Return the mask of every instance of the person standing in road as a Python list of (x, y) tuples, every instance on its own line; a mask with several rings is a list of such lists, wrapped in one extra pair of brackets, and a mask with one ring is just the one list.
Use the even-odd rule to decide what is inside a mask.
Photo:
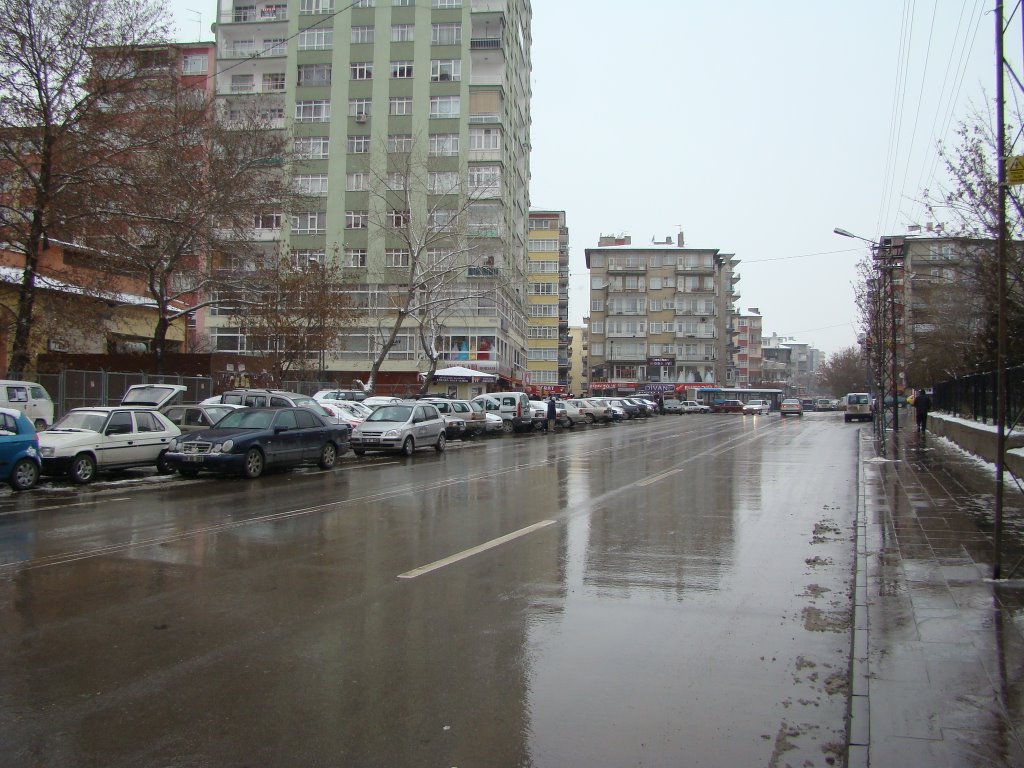
[(556, 423), (557, 414), (557, 410), (554, 396), (552, 394), (549, 398), (547, 406), (547, 413), (546, 432), (554, 432)]
[(930, 396), (921, 388), (914, 399), (913, 406), (915, 410), (917, 432), (924, 432), (927, 425), (927, 417), (931, 407), (931, 401)]

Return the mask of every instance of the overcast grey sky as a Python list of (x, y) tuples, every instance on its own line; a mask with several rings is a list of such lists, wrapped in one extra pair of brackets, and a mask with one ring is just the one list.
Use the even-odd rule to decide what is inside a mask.
[[(639, 244), (684, 232), (687, 246), (717, 248), (740, 258), (739, 309), (760, 308), (765, 329), (832, 352), (856, 342), (855, 265), (867, 246), (831, 233), (838, 226), (870, 239), (905, 232), (908, 224), (926, 224), (920, 190), (942, 183), (935, 150), (938, 139), (952, 140), (957, 121), (991, 106), (995, 91), (994, 24), (990, 0), (840, 0), (699, 2), (688, 0), (533, 0), (532, 208), (565, 210), (570, 234), (570, 323), (580, 324), (590, 305), (584, 253), (603, 234), (628, 234)], [(207, 0), (170, 0), (182, 40), (209, 39), (216, 6)], [(1006, 37), (1011, 58), (1020, 58), (1020, 32)]]

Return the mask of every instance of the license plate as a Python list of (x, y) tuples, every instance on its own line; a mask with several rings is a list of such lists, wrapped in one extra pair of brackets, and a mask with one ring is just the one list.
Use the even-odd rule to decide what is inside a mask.
[(183, 457), (186, 462), (201, 463), (204, 457), (200, 455), (187, 455)]
[(375, 444), (380, 442), (381, 441), (377, 438), (365, 438), (364, 437), (363, 442), (369, 444)]

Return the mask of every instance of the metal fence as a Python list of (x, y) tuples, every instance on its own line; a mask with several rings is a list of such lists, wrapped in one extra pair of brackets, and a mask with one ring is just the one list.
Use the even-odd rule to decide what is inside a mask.
[(88, 406), (109, 406), (118, 404), (129, 387), (136, 384), (159, 383), (185, 385), (187, 389), (183, 396), (186, 402), (197, 402), (213, 395), (213, 379), (209, 377), (146, 374), (141, 372), (120, 372), (64, 370), (57, 373), (37, 375), (36, 379), (48, 392), (53, 399), (55, 407), (54, 419), (58, 418), (72, 408)]
[[(988, 424), (996, 423), (997, 379), (995, 371), (961, 377), (943, 382), (934, 387), (932, 401), (933, 409), (964, 418)], [(1006, 411), (1007, 429), (1017, 422), (1017, 429), (1021, 428), (1020, 420), (1024, 410), (1024, 365), (1007, 369), (1007, 406)]]

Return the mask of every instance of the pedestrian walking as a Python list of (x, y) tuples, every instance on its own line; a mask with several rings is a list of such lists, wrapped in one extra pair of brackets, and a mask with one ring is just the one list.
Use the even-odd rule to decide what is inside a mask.
[(549, 398), (547, 406), (547, 421), (545, 427), (545, 432), (554, 432), (556, 424), (557, 412), (556, 404), (554, 396), (552, 394)]
[(924, 389), (920, 389), (914, 399), (913, 406), (915, 410), (917, 432), (923, 432), (926, 430), (928, 414), (931, 408), (931, 401), (930, 397)]

